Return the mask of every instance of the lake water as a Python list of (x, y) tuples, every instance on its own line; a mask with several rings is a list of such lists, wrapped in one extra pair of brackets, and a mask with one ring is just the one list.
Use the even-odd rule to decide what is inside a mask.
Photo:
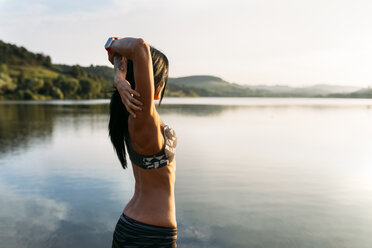
[[(176, 130), (178, 138), (177, 154), (176, 201), (178, 228), (178, 247), (201, 247), (308, 248), (312, 247), (331, 248), (372, 248), (372, 100), (243, 98), (191, 98), (187, 99), (167, 99), (160, 109), (162, 120)], [(0, 248), (29, 247), (64, 247), (95, 248), (110, 247), (114, 228), (124, 206), (133, 194), (134, 182), (131, 169), (122, 170), (108, 137), (108, 101), (101, 101), (4, 102), (0, 103)]]

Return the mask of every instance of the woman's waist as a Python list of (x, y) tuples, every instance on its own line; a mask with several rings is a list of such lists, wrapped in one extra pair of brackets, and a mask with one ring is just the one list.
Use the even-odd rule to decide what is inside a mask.
[(143, 223), (148, 224), (169, 227), (176, 228), (177, 226), (176, 220), (175, 205), (174, 201), (164, 202), (152, 202), (145, 200), (140, 200), (132, 199), (127, 205), (124, 210), (123, 213), (132, 218)]
[(138, 172), (134, 174), (135, 180), (135, 194), (140, 195), (144, 197), (156, 197), (160, 195), (166, 197), (174, 195), (175, 181), (175, 175), (173, 174), (166, 175), (160, 173), (155, 175), (151, 175), (144, 173)]
[(135, 193), (132, 198), (128, 204), (129, 205), (130, 204), (134, 206), (139, 209), (147, 210), (147, 209), (151, 210), (156, 209), (159, 211), (163, 211), (161, 210), (167, 211), (174, 208), (175, 206), (175, 199), (173, 190), (168, 191), (170, 192), (160, 191), (147, 191), (145, 192), (137, 190), (136, 189)]
[(137, 220), (130, 217), (124, 213), (120, 216), (120, 218), (119, 222), (125, 222), (130, 225), (137, 229), (137, 228), (141, 228), (142, 229), (141, 231), (145, 230), (153, 233), (154, 236), (155, 232), (160, 232), (162, 236), (166, 235), (168, 239), (169, 238), (177, 238), (177, 226), (163, 226), (148, 224), (138, 221)]

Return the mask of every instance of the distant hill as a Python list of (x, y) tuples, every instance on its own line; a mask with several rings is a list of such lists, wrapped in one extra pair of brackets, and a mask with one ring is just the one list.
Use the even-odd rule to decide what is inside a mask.
[(357, 91), (361, 89), (361, 87), (345, 86), (330, 85), (324, 84), (319, 84), (317, 85), (312, 86), (308, 87), (304, 87), (307, 89), (317, 91), (321, 94), (342, 93), (351, 93)]
[(260, 85), (248, 85), (245, 87), (255, 90), (262, 90), (267, 92), (272, 95), (284, 96), (288, 97), (293, 96), (316, 97), (326, 96), (330, 94), (344, 94), (351, 93), (357, 91), (361, 89), (360, 87), (340, 86), (334, 85), (319, 84), (314, 86), (302, 87), (294, 87), (279, 85), (272, 86)]
[[(84, 67), (77, 65), (73, 65), (53, 64), (50, 56), (38, 53), (33, 53), (22, 47), (0, 41), (0, 100), (17, 100), (21, 99), (30, 100), (71, 99), (85, 99), (110, 98), (113, 88), (112, 83), (114, 71), (112, 67), (102, 66), (94, 66)], [(372, 98), (372, 89), (362, 89), (355, 87), (348, 87), (328, 85), (317, 85), (299, 88), (286, 86), (247, 85), (241, 85), (228, 82), (218, 77), (206, 75), (197, 75), (192, 76), (173, 78), (169, 78), (167, 86), (166, 96), (181, 97), (196, 97), (200, 96), (205, 97), (342, 97), (365, 98)]]
[(168, 86), (171, 93), (168, 95), (175, 96), (191, 95), (194, 96), (201, 96), (208, 97), (206, 96), (222, 97), (231, 96), (240, 97), (244, 97), (257, 95), (260, 91), (252, 90), (244, 86), (230, 83), (218, 77), (212, 76), (198, 75), (200, 76), (193, 76), (174, 78), (170, 78), (168, 81)]
[(347, 93), (336, 93), (327, 95), (327, 97), (342, 98), (372, 98), (372, 89), (370, 88), (366, 88), (368, 89), (361, 89), (355, 92)]
[[(203, 75), (193, 76), (174, 78), (170, 78), (168, 84), (173, 96), (190, 96), (188, 95), (200, 96), (249, 97), (357, 97), (355, 96), (365, 97), (365, 91), (358, 87), (342, 86), (321, 84), (307, 87), (293, 87), (282, 85), (269, 86), (265, 85), (242, 85), (230, 83), (218, 77)], [(360, 94), (349, 94), (360, 91)]]

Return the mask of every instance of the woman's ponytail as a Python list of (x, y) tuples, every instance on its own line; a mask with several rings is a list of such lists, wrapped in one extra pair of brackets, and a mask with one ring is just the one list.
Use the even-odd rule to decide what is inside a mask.
[[(123, 103), (119, 92), (115, 89), (111, 98), (110, 105), (109, 133), (110, 138), (122, 167), (125, 169), (127, 168), (126, 154), (125, 149), (125, 138), (128, 134), (128, 121), (129, 113)], [(127, 71), (126, 80), (131, 83), (131, 88), (135, 89), (135, 85), (133, 67), (133, 63), (130, 59), (127, 62)]]

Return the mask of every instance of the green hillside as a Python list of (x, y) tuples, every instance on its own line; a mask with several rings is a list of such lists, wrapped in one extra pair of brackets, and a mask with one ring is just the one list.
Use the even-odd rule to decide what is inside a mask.
[[(62, 99), (87, 99), (110, 98), (113, 88), (112, 83), (114, 71), (112, 67), (102, 66), (96, 66), (82, 67), (78, 65), (69, 66), (71, 65), (52, 64), (51, 57), (38, 53), (33, 53), (22, 47), (0, 41), (0, 100), (39, 100)], [(274, 86), (256, 85), (246, 86), (230, 83), (220, 78), (213, 76), (198, 75), (200, 76), (193, 76), (174, 78), (169, 78), (167, 88), (165, 95), (175, 97), (291, 97), (329, 97), (352, 98), (372, 98), (372, 89), (363, 89), (352, 87), (321, 85), (299, 88), (284, 86)]]
[[(77, 65), (72, 66), (64, 65), (53, 65), (50, 57), (42, 54), (37, 54), (30, 52), (24, 48), (20, 47), (0, 41), (0, 99), (15, 100), (38, 100), (61, 99), (85, 99), (106, 98), (110, 96), (112, 86), (105, 73), (93, 73), (96, 67), (93, 66), (85, 68)], [(111, 68), (111, 75), (114, 73)], [(96, 70), (100, 71), (100, 66)]]
[[(106, 98), (110, 97), (112, 89), (113, 67), (99, 66), (82, 67), (78, 65), (73, 66), (57, 64), (53, 64), (50, 57), (42, 54), (38, 54), (30, 52), (24, 48), (20, 47), (0, 41), (0, 99), (7, 100), (38, 100), (61, 99), (85, 99)], [(211, 76), (189, 76), (191, 77), (169, 78), (168, 84), (166, 92), (166, 96), (182, 97), (213, 96), (253, 96), (258, 94), (259, 90), (254, 90), (235, 84), (231, 84), (219, 78)]]

